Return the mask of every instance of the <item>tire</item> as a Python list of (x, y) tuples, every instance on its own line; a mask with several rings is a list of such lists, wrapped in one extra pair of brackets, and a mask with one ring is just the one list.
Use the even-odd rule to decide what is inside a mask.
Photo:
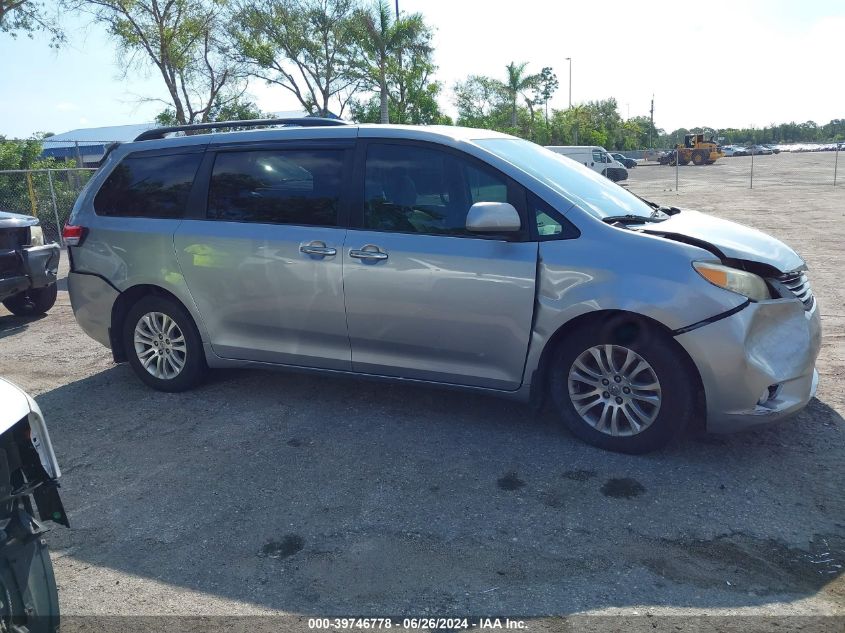
[[(168, 392), (179, 392), (191, 389), (201, 382), (207, 370), (201, 340), (193, 320), (187, 311), (179, 302), (163, 296), (147, 295), (136, 302), (128, 312), (122, 328), (122, 342), (130, 365), (142, 382), (157, 390)], [(148, 361), (149, 371), (142, 362), (140, 356)], [(136, 345), (136, 327), (140, 329)]]
[(58, 633), (60, 616), (56, 582), (46, 542), (41, 536), (36, 535), (25, 542), (12, 545), (4, 544), (0, 548), (0, 631), (18, 631), (32, 633)]
[(14, 295), (3, 300), (3, 305), (13, 314), (19, 316), (33, 316), (43, 314), (52, 308), (56, 301), (57, 297), (57, 285), (54, 283), (47, 286), (30, 290)]
[(700, 166), (706, 163), (707, 157), (704, 152), (700, 151), (693, 152), (692, 161), (695, 165)]
[[(622, 453), (641, 454), (661, 448), (673, 438), (693, 416), (695, 409), (694, 377), (689, 375), (688, 366), (677, 343), (655, 326), (633, 316), (620, 315), (577, 327), (559, 346), (554, 354), (549, 375), (551, 400), (564, 425), (575, 435), (586, 442), (603, 449)], [(616, 375), (595, 370), (598, 365), (589, 350), (598, 348), (600, 356), (610, 348)], [(628, 351), (635, 356), (626, 369)], [(641, 360), (648, 365), (637, 373)], [(595, 386), (589, 386), (581, 377), (595, 382)], [(579, 367), (594, 371), (592, 376)], [(621, 377), (619, 384), (614, 381), (615, 375)], [(583, 416), (576, 408), (576, 403), (580, 406)], [(613, 435), (613, 421), (617, 433)]]

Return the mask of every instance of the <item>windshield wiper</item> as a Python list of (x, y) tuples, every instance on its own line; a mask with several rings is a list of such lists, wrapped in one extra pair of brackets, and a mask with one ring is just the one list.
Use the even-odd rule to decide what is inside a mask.
[(657, 212), (661, 212), (667, 215), (671, 216), (681, 212), (681, 209), (673, 206), (668, 206), (661, 205), (655, 202), (648, 200), (637, 194), (629, 191), (633, 195), (654, 209), (655, 211), (652, 216), (656, 215)]
[(622, 215), (610, 216), (602, 218), (602, 221), (608, 223), (619, 223), (628, 224), (645, 223), (660, 222), (664, 219), (651, 216), (643, 216), (632, 214)]

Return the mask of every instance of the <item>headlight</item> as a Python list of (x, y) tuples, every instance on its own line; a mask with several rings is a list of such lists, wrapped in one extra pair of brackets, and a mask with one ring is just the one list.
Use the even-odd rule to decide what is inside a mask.
[(717, 264), (705, 262), (693, 262), (693, 267), (704, 279), (717, 286), (742, 295), (754, 301), (763, 301), (771, 298), (767, 283), (759, 276), (749, 272)]
[(30, 229), (30, 246), (44, 246), (44, 239), (43, 230), (41, 226), (32, 226)]

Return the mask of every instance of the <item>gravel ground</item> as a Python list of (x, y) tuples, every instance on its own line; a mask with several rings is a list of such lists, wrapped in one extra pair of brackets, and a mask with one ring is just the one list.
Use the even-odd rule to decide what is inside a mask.
[[(348, 379), (253, 371), (216, 371), (202, 388), (186, 394), (162, 394), (146, 388), (76, 326), (63, 281), (57, 306), (44, 318), (23, 321), (0, 309), (0, 372), (32, 393), (44, 410), (64, 474), (62, 493), (73, 528), (56, 528), (49, 534), (64, 616), (297, 614), (301, 617), (352, 614), (513, 614), (529, 617), (574, 614), (845, 615), (845, 493), (840, 479), (845, 461), (845, 293), (840, 279), (845, 265), (845, 188), (820, 184), (832, 169), (833, 154), (782, 155), (755, 158), (755, 190), (747, 189), (750, 158), (726, 159), (712, 166), (681, 168), (681, 192), (674, 192), (674, 167), (639, 167), (632, 171), (628, 186), (657, 200), (692, 207), (757, 227), (787, 241), (807, 259), (825, 325), (818, 396), (803, 413), (773, 428), (729, 436), (686, 437), (657, 454), (635, 457), (605, 453), (581, 443), (559, 427), (550, 413), (535, 414), (526, 406), (489, 397)], [(184, 630), (211, 628), (214, 620), (184, 621)], [(70, 619), (64, 630), (86, 630), (85, 620)], [(554, 620), (540, 620), (534, 629), (554, 628)]]

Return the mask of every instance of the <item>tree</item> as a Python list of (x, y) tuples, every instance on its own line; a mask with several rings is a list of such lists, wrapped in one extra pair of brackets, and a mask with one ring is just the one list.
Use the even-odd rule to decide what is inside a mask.
[(356, 6), (354, 0), (242, 0), (235, 11), (230, 32), (241, 59), (247, 64), (251, 75), (283, 88), (293, 94), (308, 113), (325, 116), (331, 113), (330, 102), (337, 99), (338, 115), (342, 114), (350, 98), (357, 90), (359, 79), (353, 68), (353, 55), (356, 32), (355, 12)]
[[(263, 113), (253, 102), (247, 101), (236, 100), (224, 104), (218, 101), (212, 108), (207, 118), (208, 122), (223, 121), (238, 121), (267, 118), (271, 118), (273, 114), (267, 113)], [(176, 119), (175, 112), (172, 108), (168, 108), (155, 117), (155, 121), (158, 125), (165, 126), (174, 126), (179, 124)]]
[(40, 138), (34, 138), (23, 140), (7, 140), (4, 136), (0, 136), (0, 170), (12, 170), (31, 169), (36, 165), (43, 148), (42, 142)]
[(237, 100), (245, 89), (245, 76), (241, 67), (233, 58), (226, 39), (224, 25), (229, 0), (71, 0), (76, 8), (91, 14), (96, 22), (104, 25), (117, 43), (120, 54), (124, 60), (124, 77), (133, 70), (151, 65), (161, 74), (170, 100), (147, 99), (153, 101), (162, 101), (172, 107), (176, 122), (182, 124), (208, 121), (210, 113), (215, 104), (225, 104)]
[[(403, 54), (389, 57), (387, 65), (388, 106), (389, 120), (397, 123), (408, 124), (431, 124), (452, 123), (441, 111), (437, 100), (443, 86), (431, 78), (437, 69), (432, 60), (433, 48), (431, 44), (432, 31), (424, 24), (418, 36), (418, 43)], [(352, 109), (354, 120), (362, 122), (381, 122), (381, 102), (380, 93), (364, 101), (356, 101)]]
[(505, 127), (507, 123), (508, 98), (501, 82), (486, 76), (471, 75), (463, 82), (459, 82), (454, 85), (453, 90), (455, 97), (454, 103), (458, 110), (458, 124), (470, 127), (481, 127), (493, 129), (499, 129)]
[(48, 15), (43, 3), (36, 0), (0, 0), (0, 32), (7, 33), (14, 38), (20, 33), (24, 33), (31, 37), (35, 31), (45, 31), (51, 35), (51, 45), (57, 46), (65, 40), (64, 34), (58, 23), (57, 17)]
[(360, 54), (360, 71), (363, 81), (371, 88), (379, 93), (380, 113), (380, 123), (389, 123), (389, 83), (391, 62), (407, 55), (422, 55), (431, 54), (430, 31), (425, 25), (422, 15), (418, 13), (394, 18), (390, 7), (386, 0), (379, 0), (375, 6), (358, 12), (358, 43)]
[(544, 67), (538, 77), (537, 83), (534, 89), (534, 100), (536, 104), (543, 104), (545, 112), (545, 122), (547, 126), (549, 121), (548, 104), (549, 101), (559, 86), (559, 82), (556, 75), (551, 67)]
[(504, 89), (508, 96), (511, 106), (511, 126), (515, 128), (517, 125), (517, 101), (521, 95), (527, 102), (530, 99), (524, 93), (535, 88), (539, 81), (539, 75), (526, 75), (525, 70), (527, 66), (527, 62), (519, 64), (512, 62), (506, 66), (507, 72), (507, 77), (506, 81), (503, 85)]
[[(417, 125), (452, 125), (452, 119), (441, 111), (437, 99), (440, 89), (440, 83), (429, 83), (420, 93), (408, 98), (408, 101), (404, 110), (400, 110), (400, 104), (393, 98), (393, 94), (391, 91), (389, 102), (389, 119), (398, 123)], [(352, 101), (351, 106), (351, 114), (354, 121), (362, 123), (377, 123), (381, 122), (380, 99), (378, 95), (373, 95), (370, 99), (363, 101)]]

